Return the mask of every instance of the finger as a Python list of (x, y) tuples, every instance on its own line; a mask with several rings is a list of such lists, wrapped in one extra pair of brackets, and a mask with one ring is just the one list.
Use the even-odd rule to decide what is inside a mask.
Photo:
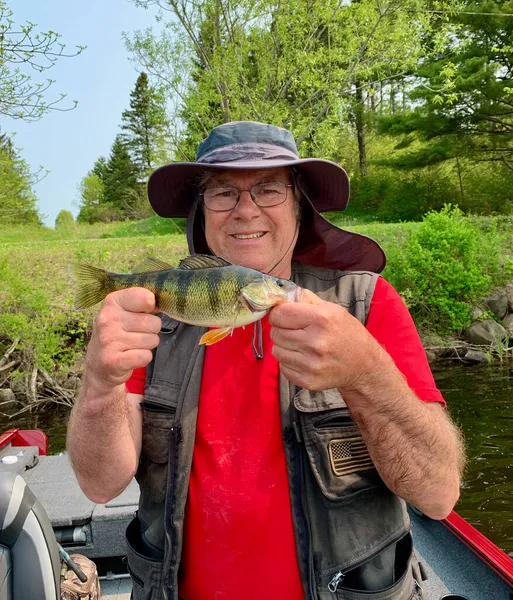
[(126, 311), (137, 313), (152, 313), (155, 309), (155, 297), (153, 293), (144, 288), (128, 288), (130, 289), (120, 290), (112, 293), (107, 297), (111, 302), (115, 302), (121, 308)]
[(274, 345), (272, 348), (272, 352), (273, 356), (277, 359), (281, 366), (286, 366), (295, 370), (302, 371), (308, 366), (307, 364), (308, 362), (303, 354), (295, 350), (284, 348)]
[(147, 366), (151, 361), (153, 357), (151, 350), (143, 349), (131, 349), (121, 353), (118, 360), (118, 369), (121, 371), (132, 371), (135, 369)]
[(312, 304), (321, 304), (325, 302), (325, 301), (319, 298), (316, 294), (305, 288), (301, 288), (301, 290), (296, 301), (301, 303)]
[(150, 350), (157, 347), (159, 343), (159, 337), (157, 334), (149, 333), (141, 333), (127, 332), (123, 338), (122, 342), (126, 350), (135, 349), (148, 349)]
[(162, 321), (160, 317), (151, 314), (131, 313), (127, 312), (123, 317), (121, 324), (124, 330), (128, 332), (132, 332), (151, 333), (158, 334), (162, 327)]
[(275, 327), (271, 327), (270, 336), (275, 345), (291, 350), (298, 349), (298, 347), (302, 345), (307, 337), (307, 333), (302, 329), (298, 330), (290, 329), (286, 329)]
[(314, 317), (315, 310), (310, 303), (287, 303), (285, 304), (278, 305), (271, 309), (269, 316), (269, 323), (273, 326), (288, 329), (302, 329), (311, 325)]

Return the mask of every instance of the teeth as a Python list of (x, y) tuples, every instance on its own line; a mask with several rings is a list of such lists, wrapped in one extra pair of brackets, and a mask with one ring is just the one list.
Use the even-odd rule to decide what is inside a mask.
[(233, 236), (237, 239), (246, 239), (259, 238), (263, 236), (265, 234), (262, 232), (257, 232), (259, 233), (247, 234), (233, 234)]

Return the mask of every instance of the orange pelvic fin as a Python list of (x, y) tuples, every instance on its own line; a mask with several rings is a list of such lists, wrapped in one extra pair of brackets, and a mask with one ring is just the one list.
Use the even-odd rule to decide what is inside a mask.
[(220, 341), (229, 335), (233, 331), (233, 327), (226, 327), (224, 328), (214, 329), (207, 332), (202, 336), (199, 342), (200, 345), (212, 345)]

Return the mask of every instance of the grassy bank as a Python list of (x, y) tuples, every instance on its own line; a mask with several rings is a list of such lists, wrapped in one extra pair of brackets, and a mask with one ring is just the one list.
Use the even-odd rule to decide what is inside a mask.
[[(75, 262), (82, 262), (120, 272), (129, 272), (146, 257), (153, 256), (175, 265), (187, 252), (183, 221), (173, 222), (156, 217), (145, 221), (77, 226), (65, 230), (27, 229), (0, 230), (0, 382), (0, 388), (8, 386), (31, 403), (55, 397), (68, 404), (72, 401), (80, 370), (80, 362), (97, 308), (82, 312), (74, 310), (74, 284), (68, 265)], [(444, 267), (449, 267), (449, 278), (442, 284), (442, 290), (462, 287), (464, 299), (471, 293), (485, 294), (513, 277), (513, 218), (458, 219), (458, 228), (446, 219), (431, 225), (427, 239), (428, 244), (435, 243), (441, 229), (449, 222), (449, 229), (442, 242), (449, 245), (440, 265), (434, 255), (421, 255), (411, 240), (418, 235), (424, 223), (361, 223), (344, 215), (330, 214), (329, 219), (343, 228), (377, 239), (387, 253), (389, 261), (384, 274), (397, 288), (410, 306), (420, 328), (429, 328), (433, 320), (432, 307), (423, 312), (422, 305), (434, 291)], [(460, 266), (466, 260), (470, 260), (454, 281), (452, 262)], [(462, 318), (461, 305), (458, 313), (451, 304), (448, 309), (457, 324)], [(424, 285), (427, 292), (418, 293)]]

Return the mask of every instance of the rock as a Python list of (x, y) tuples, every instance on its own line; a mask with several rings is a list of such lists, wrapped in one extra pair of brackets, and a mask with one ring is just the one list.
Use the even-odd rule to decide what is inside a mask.
[(513, 341), (513, 313), (507, 315), (506, 316), (503, 320), (502, 323), (507, 333), (507, 334), (511, 341)]
[(483, 321), (474, 323), (468, 328), (464, 332), (465, 337), (470, 344), (489, 346), (503, 341), (507, 335), (506, 329), (502, 325), (491, 319), (488, 319)]
[(476, 321), (483, 315), (484, 311), (480, 308), (476, 306), (472, 306), (471, 309), (471, 315), (472, 321)]
[(487, 355), (483, 352), (475, 350), (470, 349), (462, 359), (463, 362), (467, 364), (484, 364), (488, 363), (488, 359)]
[(506, 288), (499, 290), (487, 298), (485, 299), (484, 303), (493, 313), (496, 316), (500, 319), (503, 319), (506, 315), (508, 311), (508, 297), (507, 293)]
[(508, 311), (513, 314), (513, 283), (511, 283), (506, 286), (506, 292), (508, 300)]
[(16, 402), (15, 394), (14, 393), (11, 389), (7, 388), (8, 389), (0, 389), (0, 402), (4, 403), (11, 402)]
[(426, 354), (428, 361), (429, 364), (433, 364), (433, 363), (437, 362), (438, 358), (435, 352), (428, 350), (427, 349)]

